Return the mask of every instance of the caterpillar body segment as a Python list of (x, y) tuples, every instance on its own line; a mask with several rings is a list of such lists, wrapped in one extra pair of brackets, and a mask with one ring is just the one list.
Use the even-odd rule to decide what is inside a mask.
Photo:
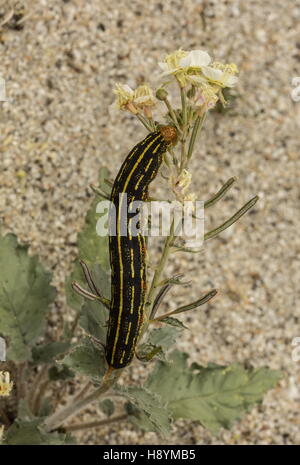
[(113, 219), (115, 226), (113, 233), (109, 237), (109, 242), (111, 273), (111, 301), (106, 344), (106, 357), (108, 366), (116, 369), (126, 367), (132, 360), (143, 320), (146, 291), (146, 246), (145, 239), (141, 232), (131, 234), (130, 222), (133, 216), (140, 220), (141, 213), (139, 209), (135, 210), (133, 215), (129, 213), (134, 201), (146, 201), (148, 194), (148, 187), (157, 174), (161, 164), (163, 156), (169, 145), (175, 142), (177, 137), (175, 128), (171, 126), (164, 126), (149, 135), (132, 149), (122, 165), (114, 182), (111, 194), (111, 201), (114, 206), (114, 214)]

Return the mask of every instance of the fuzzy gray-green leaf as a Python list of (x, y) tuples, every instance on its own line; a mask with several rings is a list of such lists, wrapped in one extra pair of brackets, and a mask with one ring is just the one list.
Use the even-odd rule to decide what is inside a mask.
[(31, 348), (39, 337), (43, 334), (46, 313), (55, 296), (55, 289), (50, 285), (51, 277), (51, 273), (47, 272), (38, 260), (37, 256), (28, 256), (28, 246), (21, 245), (17, 242), (17, 238), (13, 234), (9, 234), (4, 237), (0, 236), (0, 322), (1, 334), (5, 337), (8, 344), (8, 349), (7, 353), (8, 359), (19, 362), (31, 359)]
[(160, 346), (163, 350), (167, 350), (175, 343), (178, 336), (181, 332), (181, 330), (176, 327), (172, 326), (167, 326), (151, 330), (148, 335), (147, 339), (147, 343), (151, 344), (155, 346)]
[(248, 369), (238, 365), (233, 365), (226, 367), (213, 364), (206, 367), (193, 364), (190, 368), (187, 363), (188, 355), (174, 350), (169, 360), (173, 363), (158, 362), (153, 372), (147, 380), (146, 387), (151, 391), (161, 396), (162, 401), (166, 402), (175, 419), (182, 418), (197, 420), (205, 427), (209, 429), (214, 433), (218, 433), (221, 427), (227, 428), (252, 406), (262, 401), (263, 395), (277, 383), (281, 376), (280, 372), (266, 368)]
[(104, 352), (101, 348), (96, 347), (90, 340), (84, 338), (83, 342), (73, 348), (60, 362), (76, 372), (89, 377), (94, 381), (97, 382), (101, 381), (107, 367), (105, 359)]
[(126, 408), (129, 415), (129, 418), (133, 424), (146, 431), (153, 431), (167, 437), (170, 433), (170, 413), (163, 403), (162, 403), (157, 395), (145, 388), (139, 387), (130, 387), (126, 388), (122, 386), (116, 386), (115, 391), (125, 397), (130, 401)]
[(33, 347), (32, 351), (32, 355), (34, 363), (50, 363), (56, 360), (54, 359), (68, 350), (70, 344), (68, 342), (56, 341), (45, 344)]
[(37, 419), (29, 421), (24, 421), (17, 419), (5, 434), (4, 441), (4, 445), (58, 445), (74, 443), (70, 436), (65, 434), (53, 433), (45, 433), (40, 430), (39, 426), (42, 420), (41, 419)]

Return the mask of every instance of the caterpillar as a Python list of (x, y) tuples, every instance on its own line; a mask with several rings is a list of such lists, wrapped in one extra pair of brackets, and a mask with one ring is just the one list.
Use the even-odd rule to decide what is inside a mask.
[[(105, 351), (107, 363), (111, 369), (123, 368), (130, 363), (134, 355), (143, 320), (146, 291), (146, 249), (145, 238), (140, 231), (135, 235), (131, 235), (128, 225), (129, 221), (123, 212), (127, 212), (132, 201), (146, 201), (148, 196), (148, 187), (157, 174), (168, 146), (176, 142), (177, 136), (176, 128), (169, 126), (162, 126), (160, 129), (151, 133), (133, 148), (124, 161), (116, 177), (113, 185), (110, 199), (114, 209), (115, 235), (109, 234), (109, 245), (111, 272), (111, 300)], [(126, 235), (122, 235), (125, 226)]]

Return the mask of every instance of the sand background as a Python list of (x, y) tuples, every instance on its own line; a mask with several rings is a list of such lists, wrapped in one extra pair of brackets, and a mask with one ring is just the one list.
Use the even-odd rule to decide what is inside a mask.
[[(216, 60), (236, 63), (240, 70), (236, 104), (227, 116), (211, 114), (207, 121), (192, 162), (193, 188), (201, 199), (208, 199), (230, 176), (237, 176), (239, 181), (222, 202), (208, 212), (207, 227), (218, 224), (253, 196), (259, 193), (260, 199), (253, 211), (220, 237), (208, 243), (200, 256), (179, 256), (170, 264), (169, 273), (183, 271), (194, 281), (188, 292), (181, 288), (173, 291), (171, 306), (181, 304), (214, 286), (220, 290), (220, 297), (210, 305), (184, 319), (191, 329), (178, 342), (178, 348), (189, 351), (192, 359), (204, 364), (208, 362), (223, 363), (244, 362), (283, 370), (285, 376), (276, 389), (268, 393), (262, 405), (255, 408), (231, 429), (215, 437), (194, 422), (177, 421), (170, 441), (175, 444), (299, 444), (300, 365), (292, 361), (292, 339), (300, 334), (299, 320), (300, 244), (299, 176), (300, 172), (300, 104), (291, 99), (292, 78), (300, 75), (300, 1), (178, 1), (39, 0), (26, 2), (0, 1), (2, 19), (12, 8), (24, 8), (25, 21), (15, 27), (13, 21), (0, 29), (0, 72), (5, 79), (8, 102), (1, 103), (0, 124), (1, 169), (0, 174), (0, 212), (3, 231), (15, 232), (21, 240), (30, 242), (32, 253), (38, 253), (45, 265), (53, 271), (55, 285), (62, 290), (64, 279), (76, 254), (76, 234), (81, 229), (91, 198), (90, 183), (96, 183), (99, 166), (105, 164), (116, 174), (121, 162), (133, 145), (145, 135), (145, 129), (129, 114), (110, 115), (108, 108), (113, 100), (112, 89), (116, 81), (135, 86), (145, 81), (155, 86), (158, 60), (177, 48), (207, 50)], [(77, 435), (81, 443), (144, 444), (165, 442), (152, 433), (137, 432), (126, 423)], [(54, 311), (68, 316), (63, 296), (59, 295)], [(95, 409), (89, 409), (81, 418), (88, 419)], [(133, 379), (138, 378), (136, 369), (131, 369)]]

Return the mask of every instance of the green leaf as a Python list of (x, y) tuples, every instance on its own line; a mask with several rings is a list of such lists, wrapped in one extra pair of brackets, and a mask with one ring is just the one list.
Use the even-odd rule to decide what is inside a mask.
[(169, 349), (176, 341), (178, 337), (178, 336), (181, 332), (181, 330), (175, 327), (168, 326), (160, 328), (151, 330), (148, 335), (147, 342), (147, 343), (151, 344), (155, 346), (159, 346), (165, 351)]
[(48, 376), (50, 380), (55, 381), (60, 380), (64, 380), (72, 378), (75, 376), (74, 372), (68, 367), (65, 365), (60, 365), (62, 364), (58, 365), (55, 365), (49, 368), (48, 372)]
[(76, 372), (89, 377), (95, 382), (100, 382), (107, 368), (107, 366), (103, 349), (96, 347), (89, 339), (84, 339), (82, 343), (74, 347), (60, 362), (64, 364)]
[(149, 361), (156, 357), (161, 360), (166, 360), (165, 352), (174, 344), (181, 330), (176, 327), (172, 326), (159, 328), (151, 330), (148, 334), (145, 342), (139, 345), (137, 351), (138, 358), (142, 361), (148, 362)]
[(70, 345), (68, 342), (63, 342), (57, 341), (33, 347), (32, 352), (33, 362), (37, 364), (44, 363), (50, 363), (56, 360), (55, 358), (67, 351)]
[(112, 399), (105, 399), (100, 402), (99, 401), (99, 406), (102, 412), (109, 417), (114, 413), (115, 409), (114, 403), (110, 400)]
[(39, 426), (43, 419), (37, 419), (30, 421), (24, 421), (17, 419), (13, 424), (8, 430), (5, 435), (4, 444), (9, 445), (61, 445), (66, 443), (70, 444), (71, 437), (65, 434), (53, 433), (45, 433), (40, 430)]
[(140, 345), (139, 345), (138, 349), (137, 358), (141, 361), (147, 362), (151, 361), (154, 357), (156, 357), (160, 359), (165, 360), (166, 358), (161, 346), (157, 346), (152, 344), (145, 343)]
[(185, 329), (189, 329), (179, 320), (175, 318), (171, 317), (165, 317), (165, 318), (158, 320), (162, 323), (164, 323), (178, 328)]
[(147, 388), (161, 396), (162, 402), (166, 402), (175, 419), (180, 418), (198, 420), (204, 426), (216, 434), (221, 427), (228, 428), (244, 413), (248, 411), (251, 406), (262, 401), (263, 395), (277, 383), (281, 376), (280, 372), (266, 368), (248, 369), (238, 365), (233, 365), (226, 367), (213, 364), (203, 367), (194, 363), (190, 368), (187, 363), (188, 355), (175, 350), (170, 356), (173, 363), (157, 362), (156, 366), (146, 383)]
[(49, 306), (53, 301), (55, 297), (55, 289), (50, 284), (52, 275), (44, 269), (36, 256), (32, 257), (28, 255), (28, 246), (18, 244), (16, 236), (11, 233), (3, 237), (0, 236), (0, 322), (1, 334), (7, 338), (8, 345), (8, 349), (7, 353), (8, 359), (19, 362), (31, 359), (31, 348), (39, 337), (43, 334), (46, 314)]
[(132, 423), (143, 430), (148, 431), (156, 432), (164, 436), (168, 436), (170, 433), (170, 413), (157, 395), (145, 388), (139, 387), (130, 387), (126, 388), (122, 386), (116, 386), (114, 390), (120, 395), (124, 396), (130, 401), (126, 406), (127, 413), (129, 414), (129, 418)]

